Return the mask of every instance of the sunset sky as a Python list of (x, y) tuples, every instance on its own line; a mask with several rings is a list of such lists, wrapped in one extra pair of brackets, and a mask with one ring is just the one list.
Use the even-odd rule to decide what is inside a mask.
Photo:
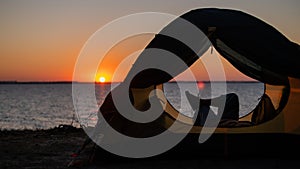
[[(180, 15), (193, 9), (207, 7), (227, 8), (241, 10), (257, 17), (265, 21), (277, 29), (291, 40), (299, 44), (300, 42), (300, 0), (252, 0), (180, 0), (129, 0), (125, 1), (107, 0), (108, 1), (95, 0), (0, 0), (0, 7), (0, 81), (9, 81), (13, 80), (22, 81), (71, 81), (76, 60), (83, 46), (91, 35), (106, 24), (120, 17), (140, 12), (158, 12), (169, 13), (175, 15)], [(100, 65), (101, 69), (96, 76), (96, 80), (103, 76), (110, 81), (119, 63), (123, 60), (125, 55), (128, 55), (135, 50), (143, 48), (154, 36), (150, 34), (136, 36), (122, 41), (111, 50)], [(224, 60), (226, 75), (228, 80), (251, 80), (251, 79), (239, 73)], [(208, 80), (208, 77), (203, 73), (204, 69), (200, 60), (192, 68), (196, 73), (197, 80)], [(131, 66), (133, 59), (127, 61), (125, 65), (119, 67), (117, 80), (122, 80)], [(209, 60), (214, 57), (209, 57), (210, 51), (202, 58)], [(182, 75), (180, 79), (189, 81), (189, 77)], [(81, 81), (88, 80), (83, 78)]]

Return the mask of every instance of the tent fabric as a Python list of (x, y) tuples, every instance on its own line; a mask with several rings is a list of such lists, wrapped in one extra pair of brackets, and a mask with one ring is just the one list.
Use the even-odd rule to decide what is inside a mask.
[[(239, 70), (249, 76), (267, 84), (279, 86), (283, 86), (288, 89), (283, 91), (279, 105), (276, 109), (276, 116), (272, 116), (270, 122), (257, 125), (250, 127), (239, 127), (240, 126), (249, 126), (249, 123), (238, 123), (247, 119), (251, 120), (252, 114), (246, 117), (240, 118), (238, 122), (230, 125), (238, 127), (233, 129), (217, 128), (216, 132), (242, 133), (261, 132), (293, 132), (300, 133), (299, 121), (300, 101), (300, 91), (299, 87), (300, 81), (300, 68), (297, 64), (297, 58), (300, 57), (299, 46), (286, 38), (273, 27), (254, 17), (239, 11), (224, 9), (210, 9), (204, 9), (194, 10), (181, 16), (194, 24), (204, 32), (221, 55), (227, 59)], [(158, 34), (149, 44), (145, 49), (157, 48), (169, 51), (186, 63), (186, 67), (177, 62), (173, 63), (174, 57), (165, 53), (159, 53), (164, 55), (154, 55), (158, 53), (145, 50), (138, 58), (129, 73), (124, 82), (119, 85), (127, 86), (129, 82), (131, 83), (130, 90), (134, 107), (143, 110), (148, 103), (149, 95), (151, 89), (162, 89), (162, 84), (166, 82), (186, 69), (198, 59), (198, 55), (204, 53), (209, 47), (206, 39), (199, 39), (199, 51), (195, 51), (191, 49), (185, 44), (171, 37)], [(180, 125), (176, 132), (180, 133), (184, 125), (189, 125), (193, 124), (193, 120), (182, 115), (167, 102), (162, 93), (157, 93), (158, 100), (162, 100), (166, 103), (165, 112), (160, 116), (159, 120), (150, 125), (139, 124), (140, 132), (135, 133), (136, 123), (128, 123), (128, 120), (117, 115), (114, 121), (116, 129), (122, 130), (125, 134), (133, 136), (140, 136), (141, 133), (157, 126), (159, 132), (170, 127), (175, 120), (182, 122), (182, 127)], [(152, 69), (153, 63), (163, 68), (165, 66), (175, 72), (171, 75), (159, 69)], [(108, 110), (103, 110), (106, 104), (111, 105), (111, 100), (108, 96), (100, 109), (102, 114)], [(194, 126), (190, 132), (193, 133), (198, 133), (202, 130), (201, 126)], [(143, 70), (136, 77), (134, 73), (139, 71), (144, 66), (149, 66), (150, 69)], [(113, 110), (113, 113), (118, 113), (114, 106), (107, 108)], [(154, 134), (153, 133), (144, 134), (142, 137), (148, 137)], [(167, 26), (161, 31), (166, 31), (173, 28)], [(224, 127), (228, 125), (224, 123)]]
[[(199, 58), (196, 53), (192, 50), (185, 44), (174, 38), (164, 35), (158, 34), (148, 45), (145, 50), (141, 54), (136, 61), (133, 66), (126, 79), (124, 80), (131, 79), (129, 77), (133, 76), (135, 72), (139, 72), (133, 79), (131, 82), (131, 86), (135, 88), (143, 88), (148, 87), (155, 84), (160, 84), (168, 81), (185, 70), (195, 62)], [(148, 52), (147, 49), (158, 49), (165, 50), (171, 53), (165, 53), (161, 51), (153, 52)], [(183, 60), (185, 64), (183, 65), (179, 63), (174, 60), (174, 55), (178, 56), (179, 58)], [(152, 68), (154, 66), (160, 68), (160, 70)], [(167, 73), (172, 71), (173, 75)], [(208, 50), (208, 45), (207, 47), (203, 50)], [(162, 70), (164, 69), (169, 71), (167, 72)], [(140, 73), (139, 70), (143, 70)], [(199, 39), (200, 44), (201, 39)]]
[[(257, 136), (261, 136), (269, 133), (276, 134), (272, 138), (283, 138), (281, 134), (286, 133), (300, 134), (300, 127), (299, 123), (300, 115), (300, 69), (297, 60), (300, 56), (300, 49), (299, 45), (290, 41), (274, 28), (259, 19), (239, 11), (224, 9), (206, 8), (208, 9), (199, 9), (191, 11), (181, 16), (183, 18), (194, 24), (206, 34), (218, 52), (230, 62), (234, 66), (242, 72), (251, 77), (265, 83), (284, 87), (281, 96), (282, 98), (276, 110), (276, 116), (269, 116), (267, 123), (263, 122), (258, 125), (253, 125), (249, 119), (253, 118), (252, 113), (238, 120), (221, 121), (219, 126), (215, 129), (214, 133), (232, 133), (232, 137), (241, 132), (239, 141), (246, 136), (245, 133), (251, 134), (247, 141), (251, 137), (250, 142), (260, 140)], [(186, 67), (179, 64), (173, 64), (170, 56), (158, 56), (153, 53), (142, 52), (129, 73), (124, 82), (119, 85), (126, 85), (130, 82), (132, 87), (129, 90), (130, 99), (136, 109), (143, 111), (149, 107), (149, 94), (154, 89), (163, 89), (163, 83), (171, 80), (172, 76), (179, 74), (191, 65), (207, 50), (209, 46), (206, 39), (199, 39), (199, 51), (194, 51), (185, 44), (173, 38), (163, 35), (158, 34), (145, 49), (156, 48), (167, 50), (176, 55), (186, 63)], [(181, 134), (186, 132), (186, 126), (195, 124), (193, 119), (180, 114), (167, 100), (162, 92), (158, 92), (151, 97), (157, 97), (166, 106), (161, 116), (156, 120), (147, 124), (135, 123), (123, 117), (117, 110), (113, 102), (111, 93), (108, 94), (99, 111), (115, 130), (128, 136), (140, 138), (150, 137), (159, 134), (167, 129), (175, 133)], [(175, 73), (171, 75), (161, 70), (152, 68), (142, 71), (137, 75), (133, 74), (153, 60), (158, 60), (157, 64), (161, 66), (166, 66)], [(189, 132), (189, 136), (196, 136), (198, 139), (199, 134), (210, 134), (211, 130), (203, 130), (202, 126), (193, 126)], [(259, 109), (266, 110), (268, 106), (272, 106), (271, 100), (267, 99)], [(169, 128), (175, 121), (179, 124), (174, 128)], [(112, 92), (118, 93), (119, 87), (116, 87)], [(105, 142), (110, 139), (106, 139), (106, 134), (101, 141)], [(172, 25), (161, 30), (171, 29)], [(108, 142), (107, 144), (114, 146), (114, 143)], [(256, 114), (256, 117), (260, 115), (265, 116), (265, 114)], [(188, 144), (184, 144), (184, 146), (191, 144), (189, 139)], [(97, 128), (102, 123), (97, 123)], [(150, 67), (154, 65), (147, 65)]]
[[(234, 66), (243, 73), (255, 79), (265, 83), (277, 85), (283, 85), (288, 83), (288, 77), (300, 78), (300, 68), (297, 61), (300, 57), (300, 48), (298, 44), (292, 42), (276, 29), (265, 22), (255, 17), (240, 11), (229, 9), (203, 8), (190, 11), (179, 17), (184, 19), (195, 25), (198, 28), (207, 36), (216, 50)], [(196, 53), (184, 43), (179, 41), (174, 38), (159, 34), (149, 43), (146, 49), (156, 48), (166, 50), (172, 52), (185, 62), (189, 66), (193, 64), (208, 48), (207, 43), (203, 43), (204, 39), (195, 40), (203, 50), (198, 53)], [(132, 87), (141, 88), (159, 84), (169, 81), (176, 75), (188, 68), (180, 65), (173, 66), (175, 74), (171, 76), (162, 70), (154, 69), (148, 69), (141, 72), (131, 81)], [(142, 53), (137, 60), (133, 67), (133, 71), (137, 67), (141, 65), (141, 63), (145, 64), (149, 59), (156, 60), (163, 65), (168, 66), (172, 64), (172, 60), (162, 59), (162, 56), (149, 55)], [(181, 30), (173, 27), (181, 25), (175, 24), (178, 19), (176, 19), (160, 31), (165, 32), (169, 30)]]

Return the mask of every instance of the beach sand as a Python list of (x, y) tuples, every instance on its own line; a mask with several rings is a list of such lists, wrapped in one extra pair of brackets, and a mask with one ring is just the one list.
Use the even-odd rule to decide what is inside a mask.
[(96, 165), (88, 162), (88, 160), (93, 151), (92, 144), (87, 146), (85, 150), (75, 160), (75, 166), (68, 167), (68, 165), (74, 158), (70, 156), (82, 145), (86, 137), (86, 136), (82, 129), (77, 128), (70, 126), (62, 126), (47, 130), (0, 131), (0, 169), (7, 169), (23, 168), (30, 169), (48, 169), (87, 168), (118, 169), (148, 169), (152, 168), (171, 169), (197, 169), (201, 168), (208, 169), (219, 169), (223, 168), (230, 169), (241, 168), (245, 169), (250, 168), (262, 169), (271, 168), (282, 168), (286, 169), (291, 168), (299, 168), (300, 164), (300, 160), (296, 158), (291, 159), (278, 157), (266, 157), (262, 158), (252, 157), (238, 157), (238, 153), (234, 158), (224, 156), (218, 157), (207, 157), (181, 158), (159, 159), (161, 158), (147, 159), (116, 160), (106, 161)]

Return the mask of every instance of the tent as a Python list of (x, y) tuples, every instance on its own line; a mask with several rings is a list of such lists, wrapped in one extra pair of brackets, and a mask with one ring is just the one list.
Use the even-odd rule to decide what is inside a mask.
[[(182, 15), (163, 28), (153, 39), (139, 56), (132, 67), (124, 81), (109, 94), (100, 108), (99, 115), (103, 116), (110, 125), (112, 127), (119, 132), (128, 136), (139, 138), (146, 138), (157, 135), (167, 130), (180, 134), (188, 132), (189, 135), (197, 135), (204, 131), (202, 126), (193, 125), (195, 119), (180, 114), (169, 102), (163, 93), (163, 85), (192, 65), (211, 45), (227, 60), (242, 73), (265, 84), (265, 93), (257, 107), (254, 111), (227, 126), (227, 122), (215, 128), (214, 133), (229, 134), (257, 134), (261, 133), (266, 134), (278, 134), (287, 133), (299, 135), (300, 133), (300, 67), (297, 61), (300, 57), (300, 49), (299, 45), (291, 41), (273, 27), (265, 22), (251, 15), (240, 11), (229, 9), (205, 8), (190, 11)], [(122, 115), (115, 106), (116, 101), (111, 98), (114, 94), (118, 96), (128, 95), (129, 101), (137, 110), (146, 112), (151, 106), (151, 98), (161, 103), (164, 112), (154, 120), (149, 122), (141, 123), (130, 120)], [(194, 28), (200, 29), (204, 36), (200, 36), (192, 34)], [(271, 95), (274, 90), (279, 91), (275, 98)], [(176, 121), (179, 125), (175, 128), (169, 129)], [(277, 99), (280, 101), (276, 104), (272, 103), (272, 99)], [(195, 26), (191, 29), (185, 24), (191, 24)], [(167, 52), (156, 53), (160, 49)], [(174, 55), (179, 58), (179, 61), (174, 60)], [(153, 51), (148, 49), (159, 49)], [(181, 60), (185, 63), (181, 65)], [(152, 68), (154, 64), (157, 68)], [(189, 130), (185, 130), (188, 126)]]
[[(255, 17), (240, 11), (228, 9), (205, 8), (190, 11), (184, 14), (161, 30), (144, 50), (154, 48), (169, 51), (181, 59), (187, 66), (174, 63), (170, 60), (169, 56), (163, 57), (150, 52), (143, 52), (136, 61), (124, 82), (125, 83), (130, 83), (130, 91), (132, 103), (136, 108), (141, 110), (149, 108), (149, 94), (154, 89), (162, 89), (162, 84), (167, 82), (193, 64), (211, 45), (226, 59), (234, 66), (244, 74), (261, 82), (265, 83), (265, 93), (267, 94), (276, 89), (282, 91), (279, 97), (280, 101), (277, 105), (273, 105), (276, 110), (274, 117), (269, 117), (269, 119), (261, 119), (260, 122), (256, 121), (254, 125), (243, 127), (217, 128), (215, 132), (238, 133), (295, 133), (300, 134), (300, 117), (299, 113), (300, 107), (300, 97), (299, 93), (300, 83), (300, 68), (297, 61), (300, 56), (300, 47), (296, 43), (292, 42), (272, 26)], [(164, 113), (164, 120), (161, 118), (149, 124), (139, 124), (128, 120), (120, 115), (121, 121), (127, 121), (132, 126), (146, 126), (152, 128), (154, 124), (160, 126), (168, 127), (173, 120), (182, 120), (183, 124), (192, 124), (193, 119), (186, 117), (173, 108), (171, 104), (167, 102)], [(182, 18), (194, 25), (206, 35), (201, 39), (193, 39), (195, 44), (199, 44), (196, 52), (184, 43), (166, 34), (183, 34), (185, 30), (182, 27)], [(150, 67), (153, 65), (146, 65), (154, 60), (162, 68), (166, 67), (171, 70), (173, 74), (171, 75), (162, 70), (149, 68), (141, 71), (136, 75), (136, 71), (141, 70), (140, 67)], [(100, 109), (104, 112), (113, 107), (111, 102), (105, 102)], [(254, 121), (253, 112), (242, 118), (239, 121)], [(203, 127), (195, 126), (189, 131), (193, 133), (199, 133)], [(155, 96), (161, 100), (165, 100), (164, 95), (156, 92)], [(130, 135), (131, 131), (129, 126), (128, 130), (123, 129), (121, 130)], [(265, 101), (263, 98), (259, 105), (264, 108)], [(135, 132), (135, 136), (142, 136)], [(170, 62), (172, 62), (172, 66), (170, 69)], [(207, 43), (209, 38), (211, 43)]]

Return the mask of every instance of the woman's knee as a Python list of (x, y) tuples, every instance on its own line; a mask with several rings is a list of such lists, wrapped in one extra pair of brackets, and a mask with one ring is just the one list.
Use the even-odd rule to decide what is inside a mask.
[(226, 102), (237, 103), (239, 103), (239, 99), (237, 95), (238, 94), (232, 93), (230, 93), (226, 95)]

